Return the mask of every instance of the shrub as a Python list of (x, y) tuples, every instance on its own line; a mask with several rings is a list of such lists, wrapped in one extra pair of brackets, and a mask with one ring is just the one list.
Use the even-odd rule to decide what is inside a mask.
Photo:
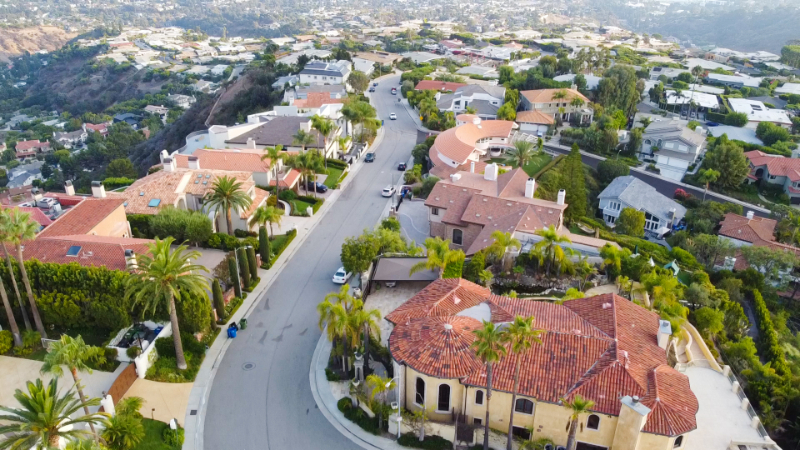
[(404, 433), (397, 441), (397, 443), (402, 446), (422, 449), (427, 450), (448, 450), (454, 447), (453, 446), (452, 442), (445, 439), (439, 436), (433, 435), (426, 435), (424, 441), (419, 441), (419, 438), (413, 433)]
[(214, 306), (216, 310), (218, 318), (224, 320), (226, 316), (225, 311), (224, 296), (218, 279), (214, 279), (212, 285), (212, 291)]
[(250, 272), (251, 278), (251, 288), (255, 285), (258, 278), (258, 274), (257, 269), (258, 269), (255, 252), (256, 247), (250, 246), (246, 249), (248, 268)]
[(429, 176), (423, 181), (422, 185), (417, 193), (413, 194), (421, 198), (426, 198), (430, 193), (435, 185), (440, 179), (434, 176)]
[(25, 356), (31, 354), (37, 347), (41, 346), (41, 336), (39, 332), (31, 330), (27, 330), (22, 333), (22, 339), (23, 345), (20, 347), (14, 347), (14, 354), (20, 356)]
[[(228, 318), (232, 316), (238, 309), (243, 302), (243, 298), (239, 297), (234, 297), (225, 307), (225, 317)], [(223, 322), (224, 324), (224, 319)]]
[(237, 229), (235, 230), (234, 231), (234, 236), (238, 238), (256, 237), (259, 235), (255, 232), (254, 232), (246, 230)]
[(184, 442), (184, 430), (182, 427), (178, 427), (175, 431), (168, 427), (164, 429), (162, 435), (162, 439), (166, 445), (175, 448), (181, 448)]
[(326, 368), (325, 371), (326, 375), (326, 379), (329, 381), (340, 381), (340, 379), (339, 375), (335, 372), (328, 368)]
[(297, 194), (293, 191), (288, 189), (280, 192), (278, 196), (279, 199), (288, 202), (296, 199), (297, 198)]
[(268, 263), (270, 256), (270, 249), (267, 231), (265, 226), (261, 225), (259, 228), (258, 244), (259, 254), (261, 257), (262, 263)]
[(0, 354), (5, 354), (9, 352), (13, 346), (13, 336), (11, 332), (7, 330), (2, 330), (4, 331), (0, 331)]
[(141, 347), (137, 346), (131, 346), (126, 350), (126, 354), (130, 359), (134, 359), (139, 356), (142, 352), (142, 351)]
[(755, 311), (758, 323), (760, 334), (760, 341), (765, 358), (772, 363), (772, 367), (780, 376), (785, 376), (791, 373), (787, 364), (784, 351), (780, 344), (770, 313), (765, 303), (761, 294), (757, 289), (753, 291)]
[(395, 217), (386, 217), (381, 223), (380, 228), (392, 231), (399, 232), (401, 227), (399, 220)]
[(350, 398), (344, 397), (337, 402), (337, 406), (347, 419), (354, 423), (369, 433), (379, 435), (378, 416), (371, 418), (361, 408), (352, 406)]
[(342, 170), (346, 170), (348, 166), (346, 162), (336, 159), (327, 159), (326, 162), (328, 166), (338, 168)]
[(250, 282), (251, 276), (248, 264), (246, 252), (244, 248), (238, 248), (236, 251), (236, 258), (238, 262), (238, 267), (240, 276), (242, 280), (242, 285), (245, 289), (250, 286)]

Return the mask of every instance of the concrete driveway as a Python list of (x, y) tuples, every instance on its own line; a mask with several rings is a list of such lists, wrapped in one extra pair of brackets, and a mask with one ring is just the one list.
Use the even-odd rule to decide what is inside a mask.
[(424, 200), (420, 199), (418, 200), (405, 200), (400, 206), (397, 217), (401, 225), (401, 233), (407, 240), (412, 241), (419, 245), (423, 244), (426, 238), (430, 237), (430, 229), (428, 217), (428, 209), (424, 204)]
[(222, 250), (202, 248), (196, 248), (192, 247), (191, 250), (197, 250), (201, 256), (193, 263), (206, 267), (208, 271), (202, 274), (211, 281), (213, 277), (212, 272), (215, 267), (225, 258), (226, 252)]

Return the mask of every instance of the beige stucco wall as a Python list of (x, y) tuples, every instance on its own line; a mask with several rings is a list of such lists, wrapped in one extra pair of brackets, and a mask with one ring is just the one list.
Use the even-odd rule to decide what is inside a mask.
[(130, 237), (127, 219), (124, 206), (121, 203), (115, 210), (101, 221), (87, 234), (100, 236), (123, 237)]
[[(461, 414), (463, 407), (464, 392), (465, 388), (457, 379), (443, 379), (429, 376), (418, 372), (410, 367), (406, 366), (405, 375), (405, 405), (408, 410), (415, 411), (423, 407), (415, 402), (416, 388), (416, 381), (418, 377), (425, 381), (425, 407), (428, 411), (428, 417), (435, 421), (452, 422), (452, 416), (451, 411), (455, 410)], [(438, 399), (438, 392), (440, 384), (445, 384), (449, 385), (451, 390), (450, 397), (450, 411), (438, 411), (437, 409)]]
[[(637, 450), (645, 450), (654, 449), (669, 450), (673, 449), (673, 445), (676, 438), (669, 437), (661, 435), (657, 435), (648, 433), (641, 433)], [(688, 433), (684, 435), (682, 446), (679, 448), (685, 448), (687, 441), (690, 437)]]

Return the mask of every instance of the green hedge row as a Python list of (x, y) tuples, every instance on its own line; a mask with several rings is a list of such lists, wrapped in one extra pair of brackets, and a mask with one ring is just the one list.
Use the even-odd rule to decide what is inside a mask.
[(785, 353), (779, 342), (777, 333), (775, 329), (768, 309), (759, 290), (754, 290), (753, 293), (755, 308), (755, 313), (759, 323), (758, 324), (762, 349), (767, 360), (771, 362), (771, 366), (779, 375), (784, 376), (791, 373), (785, 358)]
[(706, 112), (706, 119), (710, 121), (716, 122), (720, 124), (725, 124), (725, 120), (726, 120), (725, 114), (718, 113), (712, 112), (708, 111), (710, 112)]
[(316, 198), (312, 196), (298, 195), (297, 198), (298, 199), (312, 204), (312, 209), (315, 215), (316, 214), (324, 202), (324, 198)]
[(537, 179), (544, 173), (552, 168), (567, 156), (565, 155), (559, 155), (553, 159), (541, 169), (536, 173), (534, 174), (532, 178)]
[(336, 159), (327, 159), (326, 162), (328, 166), (330, 166), (345, 170), (348, 166), (346, 162)]
[(286, 238), (279, 246), (275, 248), (271, 247), (271, 259), (266, 266), (266, 268), (262, 262), (262, 268), (268, 269), (272, 267), (277, 259), (278, 259), (283, 252), (293, 240), (296, 237), (297, 233), (296, 229), (291, 229), (286, 234)]
[(380, 433), (379, 425), (377, 416), (370, 418), (365, 411), (358, 407), (352, 406), (351, 399), (348, 397), (344, 397), (337, 402), (338, 409), (343, 413), (346, 418), (371, 434), (379, 435)]

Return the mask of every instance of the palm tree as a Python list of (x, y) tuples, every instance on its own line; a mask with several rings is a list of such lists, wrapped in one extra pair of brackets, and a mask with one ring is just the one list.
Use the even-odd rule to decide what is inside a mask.
[(306, 147), (314, 144), (318, 142), (317, 137), (313, 134), (302, 129), (300, 129), (292, 136), (293, 140), (293, 144), (301, 147), (301, 153), (305, 153)]
[(344, 149), (348, 146), (347, 145), (351, 140), (350, 136), (345, 136), (337, 138), (338, 147), (340, 152), (342, 152), (342, 155), (344, 155), (345, 151)]
[(503, 271), (507, 270), (508, 263), (510, 263), (510, 258), (506, 257), (509, 249), (520, 249), (521, 245), (520, 241), (514, 237), (510, 232), (503, 232), (499, 230), (495, 230), (490, 237), (495, 240), (487, 249), (487, 253), (493, 256), (498, 260), (503, 261)]
[(542, 240), (536, 243), (533, 248), (543, 253), (545, 261), (547, 275), (550, 276), (551, 270), (556, 264), (560, 265), (572, 252), (571, 248), (564, 249), (561, 244), (571, 243), (571, 241), (567, 236), (559, 235), (556, 231), (555, 227), (551, 225), (550, 227), (535, 231), (535, 234), (542, 237)]
[[(332, 120), (316, 115), (311, 119), (313, 129), (316, 130), (323, 139), (324, 144), (324, 148), (323, 152), (325, 160), (327, 160), (328, 139), (331, 135), (336, 129), (336, 127)], [(325, 166), (327, 169), (327, 162), (325, 162)]]
[(584, 399), (580, 394), (576, 394), (572, 402), (567, 401), (562, 399), (563, 403), (572, 410), (567, 427), (569, 432), (567, 444), (567, 450), (575, 450), (577, 444), (576, 437), (578, 427), (581, 415), (589, 412), (596, 402)]
[(264, 150), (264, 154), (261, 158), (262, 160), (269, 159), (270, 163), (270, 169), (272, 170), (276, 185), (276, 192), (279, 193), (279, 189), (278, 170), (280, 161), (285, 161), (288, 156), (288, 153), (283, 151), (282, 145), (277, 145), (273, 147), (266, 147)]
[(514, 413), (517, 394), (519, 386), (519, 376), (522, 359), (522, 355), (532, 348), (533, 343), (542, 344), (540, 337), (543, 331), (533, 328), (534, 316), (526, 317), (516, 316), (514, 320), (502, 334), (503, 341), (508, 344), (511, 354), (515, 355), (516, 359), (514, 377), (514, 384), (512, 392), (511, 412), (510, 416), (507, 441), (507, 450), (511, 450), (512, 446), (513, 426)]
[(8, 297), (2, 277), (0, 277), (0, 293), (9, 323), (14, 340), (14, 345), (18, 347), (22, 345), (22, 341), (20, 331), (18, 326), (10, 303)]
[[(290, 167), (300, 172), (306, 192), (308, 194), (308, 183), (313, 180), (313, 178), (317, 172), (324, 170), (323, 166), (321, 163), (317, 154), (305, 152), (295, 155), (290, 158), (287, 163)], [(314, 190), (316, 196), (316, 187)]]
[(488, 270), (481, 270), (478, 275), (478, 277), (482, 285), (488, 289), (492, 288), (491, 287), (491, 283), (493, 279), (493, 274)]
[(515, 167), (524, 168), (527, 164), (531, 162), (535, 155), (534, 150), (534, 145), (532, 142), (519, 140), (514, 143), (514, 148), (509, 150), (506, 155), (505, 162)]
[(487, 374), (487, 388), (486, 403), (485, 426), (483, 446), (483, 450), (488, 450), (489, 430), (490, 430), (489, 421), (490, 403), (492, 392), (492, 371), (493, 365), (499, 362), (506, 355), (507, 350), (503, 343), (503, 332), (491, 322), (483, 321), (483, 327), (473, 331), (476, 337), (472, 345), (476, 355), (486, 366)]
[(102, 433), (103, 438), (110, 447), (114, 449), (125, 450), (132, 448), (139, 444), (145, 436), (145, 431), (141, 421), (142, 416), (139, 412), (144, 402), (141, 397), (127, 397), (120, 400), (115, 407), (116, 414), (111, 418)]
[(234, 234), (232, 222), (232, 209), (243, 211), (248, 209), (252, 203), (252, 199), (242, 188), (243, 184), (234, 177), (230, 176), (223, 176), (215, 179), (212, 186), (212, 190), (205, 195), (205, 201), (208, 209), (216, 208), (223, 211), (226, 218), (227, 232), (230, 236)]
[(610, 244), (607, 244), (601, 248), (600, 255), (603, 259), (603, 265), (608, 273), (610, 268), (612, 273), (609, 273), (609, 280), (615, 279), (621, 271), (622, 260), (630, 255), (630, 250), (626, 249), (621, 249)]
[[(62, 365), (68, 368), (74, 381), (77, 392), (82, 403), (87, 402), (83, 391), (78, 373), (82, 372), (93, 373), (88, 363), (93, 362), (105, 362), (104, 352), (102, 348), (85, 344), (81, 336), (74, 338), (67, 335), (62, 335), (60, 340), (51, 343), (43, 364), (40, 370), (42, 374), (50, 373), (57, 377), (63, 377)], [(91, 432), (96, 434), (94, 425), (90, 423)], [(84, 410), (87, 416), (90, 412), (87, 405)]]
[[(366, 379), (366, 384), (371, 387), (370, 396), (373, 401), (376, 396), (380, 396), (382, 404), (385, 405), (386, 401), (386, 393), (395, 388), (394, 380), (387, 377), (383, 377), (377, 374), (370, 374)], [(383, 407), (381, 407), (381, 411), (378, 411), (379, 421), (379, 429), (383, 429), (382, 425), (383, 423)]]
[(271, 225), (276, 224), (280, 225), (283, 215), (277, 207), (262, 205), (256, 209), (250, 219), (249, 224), (251, 227), (269, 224), (270, 235), (274, 237), (274, 232)]
[(706, 195), (710, 184), (716, 182), (720, 176), (720, 172), (713, 169), (703, 169), (699, 171), (699, 176), (698, 181), (705, 184), (703, 199), (705, 202)]
[(550, 445), (550, 448), (555, 448), (554, 442), (550, 439), (545, 437), (533, 439), (533, 428), (529, 428), (531, 439), (525, 441), (520, 445), (519, 450), (545, 450), (547, 445)]
[(416, 264), (412, 267), (409, 274), (411, 275), (423, 270), (438, 270), (440, 279), (441, 278), (448, 264), (452, 264), (462, 258), (463, 251), (459, 250), (450, 250), (450, 240), (443, 240), (437, 236), (433, 238), (427, 238), (424, 245), (427, 250), (427, 260)]
[(208, 284), (207, 279), (198, 272), (207, 271), (205, 267), (190, 263), (202, 255), (196, 251), (188, 251), (187, 246), (181, 244), (172, 251), (173, 237), (168, 237), (163, 240), (155, 239), (155, 243), (149, 244), (149, 253), (139, 255), (138, 271), (130, 275), (125, 281), (125, 299), (134, 298), (134, 304), (144, 303), (146, 310), (154, 311), (164, 304), (169, 312), (178, 370), (185, 370), (187, 366), (182, 346), (176, 309), (176, 300), (180, 301), (185, 295), (207, 296)]
[(347, 373), (348, 343), (348, 335), (352, 322), (349, 309), (356, 300), (348, 294), (349, 284), (343, 285), (338, 293), (329, 293), (322, 302), (317, 305), (317, 310), (320, 317), (319, 322), (320, 329), (323, 330), (327, 327), (328, 340), (332, 342), (337, 339), (341, 339), (344, 349), (342, 356), (342, 363), (343, 373)]
[(12, 284), (22, 315), (26, 330), (31, 330), (31, 324), (21, 295), (18, 286), (15, 273), (13, 269), (12, 259), (5, 244), (10, 242), (13, 246), (13, 234), (10, 230), (10, 222), (8, 219), (8, 215), (9, 209), (0, 210), (0, 243), (3, 249)]
[(23, 242), (34, 239), (40, 227), (38, 223), (32, 220), (30, 214), (22, 212), (19, 208), (16, 208), (7, 210), (4, 220), (8, 226), (3, 229), (8, 233), (9, 241), (16, 247), (18, 265), (20, 269), (33, 317), (36, 327), (42, 338), (46, 339), (47, 335), (39, 313), (38, 308), (35, 302), (23, 257)]
[(381, 316), (379, 309), (364, 309), (364, 304), (362, 300), (358, 299), (354, 299), (353, 306), (350, 312), (351, 327), (353, 338), (357, 337), (360, 331), (363, 332), (363, 342), (364, 352), (368, 361), (370, 337), (374, 335), (380, 341), (380, 332), (379, 323)]
[(621, 275), (617, 277), (615, 282), (619, 295), (627, 294), (627, 293), (631, 286), (632, 282), (629, 277)]
[(96, 425), (106, 423), (107, 414), (99, 413), (80, 415), (81, 410), (90, 406), (99, 406), (100, 400), (96, 398), (85, 401), (78, 400), (70, 389), (65, 395), (58, 395), (58, 378), (54, 378), (45, 386), (41, 379), (26, 382), (27, 393), (17, 388), (14, 395), (21, 408), (0, 407), (5, 414), (0, 416), (0, 420), (6, 425), (0, 426), (0, 435), (4, 435), (0, 443), (0, 449), (25, 450), (35, 447), (39, 449), (59, 447), (62, 438), (68, 441), (90, 438), (92, 433), (74, 425), (87, 424)]
[[(376, 115), (375, 109), (368, 103), (360, 101), (353, 101), (348, 103), (341, 109), (341, 113), (352, 125), (363, 125), (368, 121), (373, 120)], [(359, 140), (363, 142), (363, 129), (359, 136)]]
[(579, 288), (580, 291), (584, 291), (588, 278), (592, 275), (597, 273), (596, 267), (592, 264), (588, 262), (588, 257), (580, 257), (577, 263), (574, 267), (576, 276), (578, 276)]

